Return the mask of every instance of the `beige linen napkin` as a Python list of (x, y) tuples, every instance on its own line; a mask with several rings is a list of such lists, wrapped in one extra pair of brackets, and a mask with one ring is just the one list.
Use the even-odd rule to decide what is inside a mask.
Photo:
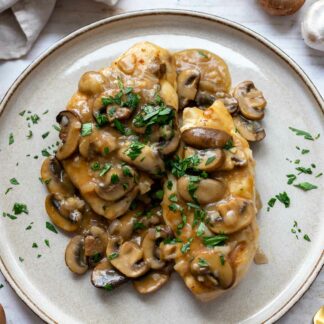
[[(29, 51), (42, 30), (46, 24), (54, 8), (56, 0), (0, 0), (0, 59), (13, 59), (18, 58), (24, 55)], [(115, 5), (119, 0), (94, 0), (109, 5)]]

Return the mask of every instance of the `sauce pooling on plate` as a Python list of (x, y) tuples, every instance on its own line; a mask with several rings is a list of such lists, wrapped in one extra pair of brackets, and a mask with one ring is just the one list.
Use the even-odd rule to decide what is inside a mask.
[(237, 284), (247, 270), (256, 252), (258, 237), (256, 195), (254, 179), (254, 162), (248, 141), (260, 141), (266, 134), (259, 121), (263, 118), (266, 102), (262, 94), (251, 81), (244, 81), (231, 90), (231, 80), (227, 64), (218, 56), (205, 50), (191, 49), (173, 54), (151, 43), (143, 42), (135, 45), (113, 62), (110, 66), (99, 71), (86, 72), (80, 79), (77, 92), (72, 96), (65, 110), (58, 114), (57, 121), (60, 125), (60, 138), (62, 143), (55, 156), (47, 158), (42, 165), (41, 176), (49, 192), (45, 202), (47, 212), (53, 223), (65, 231), (76, 233), (66, 247), (65, 260), (70, 271), (81, 275), (92, 269), (91, 281), (95, 287), (112, 290), (131, 279), (138, 293), (151, 293), (165, 284), (175, 269), (195, 296), (204, 301), (212, 299)]

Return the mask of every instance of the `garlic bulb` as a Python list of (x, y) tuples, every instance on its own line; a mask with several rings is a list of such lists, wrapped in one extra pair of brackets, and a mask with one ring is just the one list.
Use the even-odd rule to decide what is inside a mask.
[(319, 0), (310, 6), (308, 10), (303, 18), (301, 27), (302, 31), (302, 35), (305, 42), (308, 46), (321, 51), (324, 51), (324, 0)]
[(271, 15), (278, 16), (285, 16), (294, 14), (297, 11), (302, 7), (305, 2), (305, 0), (259, 0), (260, 5), (262, 6), (265, 11)]

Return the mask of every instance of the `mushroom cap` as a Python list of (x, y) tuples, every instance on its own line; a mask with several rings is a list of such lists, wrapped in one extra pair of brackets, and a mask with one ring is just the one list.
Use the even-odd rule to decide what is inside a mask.
[(251, 223), (255, 216), (256, 211), (253, 205), (252, 201), (237, 197), (230, 197), (230, 198), (215, 204), (210, 205), (205, 207), (207, 214), (207, 218), (208, 220), (207, 225), (209, 229), (215, 233), (221, 233), (230, 234), (238, 231), (246, 227)]
[(186, 107), (192, 102), (193, 102), (197, 94), (200, 77), (200, 72), (199, 70), (195, 68), (190, 68), (192, 69), (186, 69), (178, 73), (177, 80), (178, 88), (177, 88), (179, 99), (179, 105), (181, 109)]
[(90, 95), (98, 94), (104, 90), (104, 86), (106, 81), (104, 76), (100, 73), (95, 71), (88, 71), (82, 75), (79, 81), (79, 86), (78, 84), (79, 91), (84, 93)]
[(198, 149), (203, 149), (220, 148), (224, 147), (227, 142), (231, 140), (231, 136), (226, 132), (222, 130), (212, 128), (202, 127), (192, 127), (194, 128), (187, 129), (182, 132), (181, 138), (186, 144)]
[(54, 157), (47, 157), (43, 162), (41, 169), (41, 177), (47, 188), (50, 193), (55, 194), (60, 194), (63, 196), (70, 196), (74, 195), (75, 189), (73, 185), (59, 161)]
[(148, 271), (150, 267), (149, 267), (148, 263), (143, 260), (143, 249), (136, 243), (132, 241), (127, 241), (122, 244), (116, 252), (116, 244), (117, 240), (120, 241), (120, 238), (110, 237), (108, 241), (107, 250), (106, 252), (108, 257), (114, 252), (119, 253), (117, 257), (111, 260), (112, 265), (116, 268), (122, 273), (128, 277), (135, 278), (141, 276)]
[(218, 148), (214, 149), (212, 149), (198, 150), (188, 146), (184, 148), (184, 158), (188, 158), (193, 156), (196, 155), (199, 157), (199, 163), (195, 168), (199, 170), (208, 172), (212, 172), (220, 168), (224, 162), (225, 158), (225, 154), (223, 150)]
[(233, 120), (236, 128), (241, 135), (247, 140), (253, 142), (261, 141), (266, 135), (264, 128), (261, 125), (258, 121), (252, 121), (247, 119), (240, 115), (233, 116)]
[(81, 123), (77, 114), (71, 111), (66, 110), (59, 113), (56, 118), (57, 122), (59, 123), (61, 128), (60, 133), (60, 139), (62, 140), (63, 144), (56, 153), (56, 157), (60, 160), (66, 159), (75, 152), (78, 146), (79, 142), (80, 135)]
[(257, 89), (252, 81), (243, 81), (237, 85), (234, 89), (233, 94), (237, 100), (239, 104), (239, 108), (241, 113), (245, 118), (253, 120), (261, 120), (264, 116), (264, 110), (267, 103), (261, 91)]
[(111, 287), (111, 289), (113, 289), (127, 282), (129, 279), (113, 267), (109, 261), (105, 258), (99, 262), (93, 270), (91, 276), (91, 281), (94, 286), (98, 288), (107, 288), (107, 286)]
[(238, 100), (228, 93), (224, 92), (216, 92), (215, 97), (216, 100), (220, 100), (228, 111), (232, 115), (236, 113), (238, 109)]
[[(190, 180), (194, 177), (186, 175), (178, 179), (177, 184), (178, 193), (184, 200), (189, 201), (193, 201), (197, 200), (199, 204), (203, 205), (217, 201), (223, 198), (226, 191), (226, 185), (222, 181), (215, 179), (198, 179), (198, 182), (195, 176), (194, 180)], [(195, 186), (195, 190), (191, 187)]]
[(59, 211), (57, 207), (60, 203), (61, 202), (57, 201), (53, 194), (49, 194), (46, 198), (45, 203), (46, 212), (54, 224), (65, 231), (70, 232), (75, 232), (79, 227), (79, 222), (74, 222), (70, 219), (62, 215)]
[(298, 11), (303, 5), (305, 2), (305, 0), (259, 0), (259, 3), (268, 14), (276, 16), (286, 16), (291, 15)]
[(84, 237), (81, 235), (77, 235), (72, 238), (69, 242), (66, 248), (65, 255), (65, 260), (66, 264), (71, 271), (76, 274), (80, 275), (84, 273), (88, 270), (88, 266), (85, 254), (84, 253)]

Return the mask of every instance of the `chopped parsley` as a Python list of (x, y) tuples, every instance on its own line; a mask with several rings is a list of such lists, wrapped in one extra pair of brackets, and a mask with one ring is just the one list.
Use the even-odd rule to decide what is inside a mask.
[(21, 257), (19, 257), (19, 261), (22, 262), (24, 262), (24, 259)]
[(208, 247), (210, 247), (221, 246), (225, 244), (225, 243), (228, 239), (229, 238), (228, 235), (222, 234), (216, 234), (218, 235), (203, 237), (203, 244)]
[(314, 141), (314, 139), (312, 135), (308, 132), (294, 128), (293, 127), (289, 127), (290, 130), (294, 132), (297, 136), (303, 136), (304, 138), (305, 139)]
[[(178, 202), (178, 199), (176, 194), (174, 193), (170, 195), (169, 195), (168, 199), (172, 202)], [(162, 192), (162, 197), (163, 195), (163, 190)]]
[(54, 225), (51, 223), (47, 221), (46, 222), (46, 228), (50, 231), (51, 231), (56, 234), (58, 234), (58, 232)]
[(303, 182), (295, 185), (294, 186), (303, 190), (303, 191), (307, 191), (319, 188), (317, 186), (312, 184), (308, 182)]
[(35, 241), (32, 245), (32, 248), (38, 248), (37, 242), (36, 244)]
[(48, 239), (45, 239), (44, 241), (47, 247), (50, 247), (50, 244)]
[(170, 161), (172, 174), (178, 178), (181, 177), (186, 174), (186, 172), (190, 169), (195, 169), (196, 166), (200, 163), (200, 159), (197, 154), (184, 159), (180, 159), (177, 155), (175, 159)]
[(19, 183), (17, 179), (15, 178), (11, 178), (10, 181), (11, 184), (14, 185), (19, 185)]
[(96, 161), (91, 164), (91, 168), (93, 171), (97, 171), (100, 170), (101, 167), (99, 162), (97, 161)]
[(224, 266), (225, 264), (225, 259), (224, 255), (221, 255), (219, 256), (221, 265)]
[(299, 174), (303, 173), (308, 174), (312, 174), (312, 172), (311, 168), (299, 167), (297, 167), (296, 170), (299, 171)]
[(42, 156), (47, 157), (51, 156), (50, 155), (50, 153), (46, 150), (48, 149), (43, 149), (41, 152)]
[(171, 180), (168, 180), (167, 183), (167, 188), (168, 190), (172, 190), (173, 184)]
[(291, 185), (296, 179), (297, 178), (296, 175), (292, 174), (287, 174), (289, 175), (286, 175), (288, 179), (287, 184)]
[(112, 253), (108, 256), (109, 261), (110, 260), (112, 260), (118, 257), (119, 255), (119, 253), (115, 252), (114, 252)]
[(303, 149), (301, 152), (301, 154), (304, 154), (302, 155), (307, 154), (311, 151), (307, 149)]
[(205, 163), (206, 166), (212, 163), (216, 158), (215, 156), (210, 156), (212, 157), (209, 157)]
[(134, 175), (130, 172), (132, 171), (128, 168), (130, 167), (124, 166), (122, 169), (124, 175), (130, 177), (131, 177)]
[(323, 175), (322, 171), (321, 173), (318, 173), (315, 177), (317, 178), (322, 176)]
[(99, 176), (103, 176), (111, 169), (112, 165), (111, 163), (105, 163), (99, 174)]
[(13, 220), (17, 219), (17, 217), (8, 213), (3, 212), (2, 216), (4, 217), (8, 217), (9, 219)]
[(8, 190), (5, 191), (5, 195), (7, 195), (9, 192), (10, 191), (14, 188), (10, 187), (6, 189)]
[(284, 204), (285, 208), (288, 208), (290, 205), (290, 199), (287, 193), (286, 192), (282, 192), (275, 196), (280, 202)]
[(110, 151), (109, 147), (104, 147), (103, 152), (104, 155), (108, 155)]
[[(33, 124), (38, 124), (38, 122), (40, 119), (40, 117), (36, 114), (30, 116), (30, 120), (31, 120)], [(27, 119), (28, 121), (28, 118)]]
[(179, 238), (168, 238), (164, 239), (163, 243), (166, 244), (171, 244), (182, 243), (182, 240)]
[(137, 141), (133, 141), (130, 145), (126, 152), (127, 156), (131, 158), (130, 159), (134, 161), (141, 153), (141, 152), (145, 145)]
[(234, 143), (233, 143), (232, 139), (229, 139), (225, 144), (223, 148), (223, 149), (228, 150), (229, 150), (234, 147)]
[(199, 268), (200, 267), (208, 267), (209, 265), (207, 261), (203, 258), (199, 258), (198, 261)]
[(44, 140), (47, 136), (48, 138), (48, 135), (51, 133), (49, 131), (47, 132), (43, 134), (42, 133), (42, 137)]
[(3, 284), (0, 284), (0, 289), (1, 289), (5, 286)]
[(193, 240), (193, 238), (189, 238), (189, 240), (185, 243), (182, 245), (181, 249), (180, 249), (183, 254), (189, 251), (190, 250), (190, 246)]
[(276, 198), (274, 197), (270, 199), (267, 204), (268, 204), (268, 206), (267, 210), (269, 211), (271, 207), (272, 208), (275, 204), (276, 200)]
[(35, 223), (31, 222), (25, 229), (26, 230), (31, 230), (32, 229), (32, 225)]
[(181, 211), (183, 210), (181, 206), (175, 203), (173, 203), (168, 206), (169, 210), (174, 211), (172, 212)]
[(310, 237), (306, 234), (303, 236), (304, 240), (305, 240), (309, 242), (311, 242), (311, 241)]
[(205, 58), (209, 58), (208, 57), (203, 51), (199, 50), (197, 51), (199, 55)]
[(143, 223), (138, 221), (134, 221), (133, 228), (134, 230), (138, 230), (145, 229), (146, 227)]
[(18, 202), (14, 203), (13, 209), (12, 209), (15, 215), (19, 215), (23, 213), (28, 214), (28, 210), (27, 205), (22, 203), (16, 203)]
[(90, 135), (92, 132), (92, 123), (86, 123), (82, 124), (81, 132), (81, 136), (84, 137)]
[(96, 117), (96, 121), (99, 127), (101, 127), (107, 124), (108, 123), (108, 119), (106, 115), (104, 114), (98, 113), (97, 115), (96, 113), (95, 119)]
[(205, 224), (202, 222), (201, 222), (198, 227), (196, 233), (198, 237), (201, 237), (204, 233), (205, 235), (206, 228)]
[(12, 145), (14, 142), (14, 137), (13, 133), (10, 133), (9, 136), (9, 145)]
[(116, 174), (112, 174), (111, 177), (111, 183), (113, 184), (117, 184), (119, 181), (119, 176)]
[(124, 125), (117, 119), (113, 119), (115, 120), (113, 121), (114, 125), (119, 132), (124, 135), (126, 134), (126, 130)]
[(60, 126), (55, 124), (52, 125), (52, 126), (56, 131), (60, 132), (61, 130)]
[(159, 190), (155, 192), (155, 196), (157, 199), (162, 200), (163, 199), (164, 191), (163, 190)]
[(113, 284), (106, 283), (108, 284), (105, 284), (103, 288), (108, 291), (111, 291), (115, 288), (111, 285)]
[(29, 129), (27, 136), (26, 134), (27, 139), (31, 139), (33, 136), (33, 132), (30, 130)]
[(26, 111), (27, 110), (24, 110), (20, 112), (19, 115), (23, 117)]

